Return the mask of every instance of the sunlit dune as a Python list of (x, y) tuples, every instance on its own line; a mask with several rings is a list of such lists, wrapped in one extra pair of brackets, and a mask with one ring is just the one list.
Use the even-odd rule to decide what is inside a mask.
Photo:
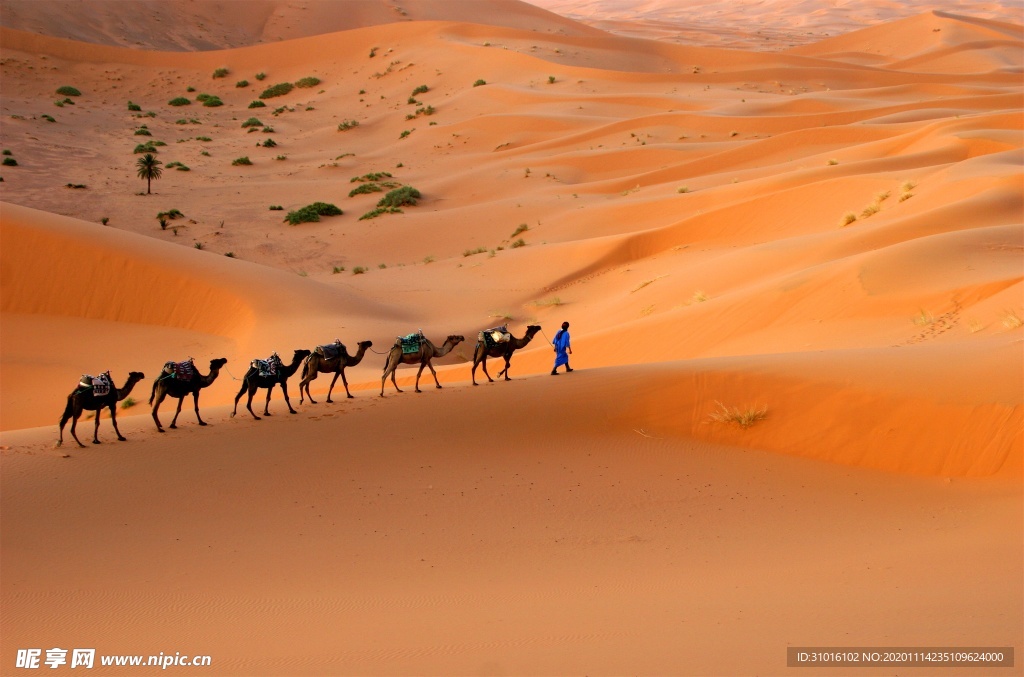
[[(67, 2), (0, 0), (0, 314), (0, 511), (0, 674), (11, 672), (29, 648), (95, 647), (98, 655), (207, 655), (215, 675), (409, 674), (787, 674), (787, 646), (1014, 647), (1018, 670), (1024, 633), (1024, 116), (1019, 3), (686, 3), (597, 0), (258, 2)], [(325, 402), (334, 374), (322, 372), (300, 400), (301, 368), (287, 380), (292, 415), (279, 389), (257, 391), (249, 415), (242, 380), (253, 359), (313, 350), (337, 339), (358, 354)], [(147, 404), (165, 362), (192, 359), (202, 375), (217, 357), (228, 361), (197, 400), (185, 396), (176, 428), (159, 433)], [(57, 448), (58, 421), (81, 376), (110, 371), (115, 387), (146, 374), (116, 408), (119, 442), (108, 410), (82, 416)], [(418, 332), (448, 351), (418, 377), (416, 365), (398, 368), (397, 389), (381, 373), (396, 338)], [(533, 340), (513, 352), (506, 382), (501, 356), (473, 368), (479, 332), (498, 325)], [(562, 322), (570, 322), (572, 371), (552, 377), (553, 341)], [(179, 402), (165, 399), (159, 415), (167, 428)], [(97, 659), (96, 674), (125, 674)], [(146, 153), (160, 172), (139, 174)]]

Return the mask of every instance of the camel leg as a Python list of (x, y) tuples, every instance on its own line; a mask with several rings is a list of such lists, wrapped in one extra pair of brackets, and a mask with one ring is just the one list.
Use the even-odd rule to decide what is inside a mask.
[(181, 411), (183, 405), (183, 401), (184, 395), (179, 397), (175, 414), (169, 427), (172, 429), (176, 429), (176, 421)]
[(493, 380), (490, 376), (486, 366), (487, 362), (487, 355), (486, 350), (481, 359), (481, 365), (484, 373), (487, 377), (489, 382), (493, 382)]
[(333, 400), (331, 398), (331, 394), (341, 372), (336, 371), (329, 387), (328, 393), (326, 401), (329, 403), (333, 403)]
[[(505, 366), (502, 372), (504, 375), (504, 380), (507, 381), (511, 380), (509, 376), (510, 361), (511, 357), (510, 355), (505, 355)], [(501, 376), (501, 374), (498, 375)]]
[(239, 391), (236, 395), (234, 402), (234, 408), (231, 417), (235, 417), (237, 413), (237, 406), (239, 401), (248, 388), (248, 384), (243, 380), (243, 384)]
[(268, 390), (265, 403), (265, 407), (264, 416), (270, 416), (269, 408), (269, 404), (271, 399), (272, 392), (276, 383), (271, 383), (267, 390)]
[(437, 377), (436, 372), (432, 365), (432, 362), (428, 361), (427, 366), (430, 370), (431, 374), (433, 375), (437, 389), (441, 389), (442, 387)]
[[(291, 406), (289, 397), (287, 389), (287, 382), (285, 381), (281, 383), (281, 387), (286, 404), (291, 414), (295, 414), (297, 413)], [(268, 403), (269, 401), (269, 393), (268, 395)]]
[(347, 398), (355, 398), (350, 394), (346, 376), (345, 375), (344, 368), (342, 368), (341, 372), (341, 377), (347, 394)]
[(158, 395), (155, 395), (155, 400), (151, 398), (153, 402), (152, 417), (157, 427), (158, 432), (162, 433), (165, 432), (158, 417), (158, 410), (161, 403), (164, 399), (166, 395), (165, 391), (161, 390)]
[(119, 441), (126, 441), (126, 439), (120, 432), (117, 425), (116, 418), (116, 401), (110, 405), (110, 411), (113, 428), (115, 429), (115, 432)]
[(63, 431), (67, 422), (71, 417), (73, 412), (73, 408), (70, 396), (68, 402), (59, 422), (59, 438), (56, 446), (59, 447), (63, 444)]
[[(194, 402), (194, 408), (196, 415), (198, 421), (200, 426), (206, 426), (207, 424), (202, 420), (200, 416), (198, 404), (199, 396), (199, 391), (198, 389), (193, 392)], [(179, 409), (181, 405), (179, 401)]]
[(79, 446), (79, 447), (84, 448), (84, 446), (77, 437), (76, 430), (78, 420), (82, 412), (82, 408), (79, 406), (75, 406), (72, 415), (72, 421), (70, 430), (70, 434)]
[(422, 361), (417, 372), (415, 383), (415, 392), (418, 393), (422, 392), (419, 387), (419, 383), (421, 375), (427, 363)]
[(257, 390), (257, 387), (250, 385), (248, 388), (248, 392), (247, 403), (246, 407), (255, 420), (261, 420), (261, 418), (254, 413), (251, 406), (252, 401)]
[(92, 442), (94, 444), (100, 444), (100, 441), (98, 439), (98, 432), (102, 407), (98, 407), (96, 410), (94, 420), (94, 438)]
[(309, 383), (316, 378), (317, 374), (314, 370), (312, 373), (304, 377), (300, 383), (300, 404), (304, 404), (303, 391), (304, 389), (306, 397), (312, 404), (318, 404), (312, 397), (309, 388)]

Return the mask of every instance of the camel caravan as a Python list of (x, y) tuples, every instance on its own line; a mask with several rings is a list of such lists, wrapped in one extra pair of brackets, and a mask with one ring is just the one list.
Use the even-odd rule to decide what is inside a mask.
[[(286, 365), (276, 352), (266, 359), (253, 359), (241, 382), (241, 386), (235, 397), (231, 417), (236, 416), (239, 400), (247, 394), (246, 408), (255, 420), (262, 420), (252, 409), (252, 401), (258, 390), (267, 390), (263, 416), (270, 416), (269, 405), (274, 387), (280, 385), (289, 413), (297, 413), (290, 403), (287, 380), (301, 369), (299, 388), (301, 405), (307, 399), (315, 405), (308, 385), (321, 374), (334, 374), (325, 400), (330, 404), (332, 390), (340, 376), (348, 398), (352, 398), (345, 372), (346, 368), (358, 365), (372, 345), (372, 341), (360, 341), (355, 355), (351, 354), (338, 338), (332, 343), (318, 346), (313, 350), (296, 349), (290, 362)], [(109, 408), (111, 421), (119, 441), (127, 440), (118, 429), (116, 418), (117, 403), (127, 398), (137, 383), (146, 377), (142, 372), (131, 372), (122, 388), (116, 388), (108, 370), (99, 376), (83, 375), (76, 387), (67, 397), (66, 407), (60, 418), (57, 446), (62, 446), (64, 426), (71, 420), (70, 435), (80, 447), (84, 447), (76, 434), (77, 421), (85, 410), (95, 411), (93, 444), (101, 444), (98, 435), (101, 410)], [(196, 418), (200, 426), (207, 426), (199, 411), (199, 394), (217, 379), (228, 360), (223, 357), (211, 360), (206, 375), (200, 372), (190, 356), (182, 362), (169, 361), (164, 364), (153, 384), (149, 401), (152, 408), (152, 417), (158, 432), (165, 432), (158, 415), (161, 403), (168, 397), (178, 399), (177, 407), (169, 428), (175, 429), (186, 396), (192, 396)], [(382, 375), (380, 397), (384, 396), (386, 381), (390, 377), (396, 391), (403, 392), (398, 386), (395, 372), (401, 364), (418, 365), (415, 382), (415, 392), (420, 393), (419, 383), (423, 370), (427, 367), (434, 378), (436, 388), (442, 388), (431, 360), (447, 355), (466, 338), (461, 335), (449, 335), (439, 347), (420, 331), (397, 338), (387, 353)], [(473, 385), (478, 385), (474, 376), (479, 365), (489, 381), (493, 380), (487, 370), (487, 358), (504, 358), (504, 367), (498, 375), (507, 381), (513, 352), (526, 346), (541, 329), (540, 325), (530, 325), (521, 339), (509, 334), (506, 324), (479, 332), (473, 355), (471, 377)]]

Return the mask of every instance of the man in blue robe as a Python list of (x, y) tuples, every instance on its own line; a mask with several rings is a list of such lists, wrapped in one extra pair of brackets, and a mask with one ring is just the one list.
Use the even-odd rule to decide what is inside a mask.
[(570, 326), (568, 322), (563, 322), (559, 331), (554, 338), (553, 344), (556, 356), (554, 367), (550, 375), (557, 375), (557, 368), (564, 364), (566, 368), (566, 372), (572, 372), (573, 370), (569, 365), (569, 356), (572, 352), (570, 344), (570, 336), (568, 330)]

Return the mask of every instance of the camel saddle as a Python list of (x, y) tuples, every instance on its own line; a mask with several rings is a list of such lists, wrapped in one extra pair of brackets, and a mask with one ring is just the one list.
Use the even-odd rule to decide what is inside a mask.
[(163, 368), (163, 373), (173, 378), (183, 381), (191, 381), (195, 373), (194, 361), (190, 358), (189, 360), (181, 362), (168, 361)]
[(335, 343), (320, 345), (316, 347), (315, 351), (328, 360), (338, 359), (345, 350), (344, 343), (336, 342)]
[(257, 369), (260, 377), (275, 377), (278, 369), (282, 363), (280, 357), (274, 352), (267, 360), (254, 359), (251, 363), (251, 367)]
[(478, 341), (485, 343), (486, 346), (490, 347), (501, 343), (505, 343), (511, 340), (511, 335), (507, 329), (507, 325), (502, 325), (481, 331), (478, 335)]
[(424, 338), (422, 332), (417, 332), (401, 337), (397, 337), (396, 345), (401, 346), (403, 354), (412, 354), (420, 351), (422, 342)]
[(91, 389), (94, 396), (101, 397), (109, 394), (113, 386), (109, 371), (96, 376), (83, 374), (79, 385), (87, 389)]

